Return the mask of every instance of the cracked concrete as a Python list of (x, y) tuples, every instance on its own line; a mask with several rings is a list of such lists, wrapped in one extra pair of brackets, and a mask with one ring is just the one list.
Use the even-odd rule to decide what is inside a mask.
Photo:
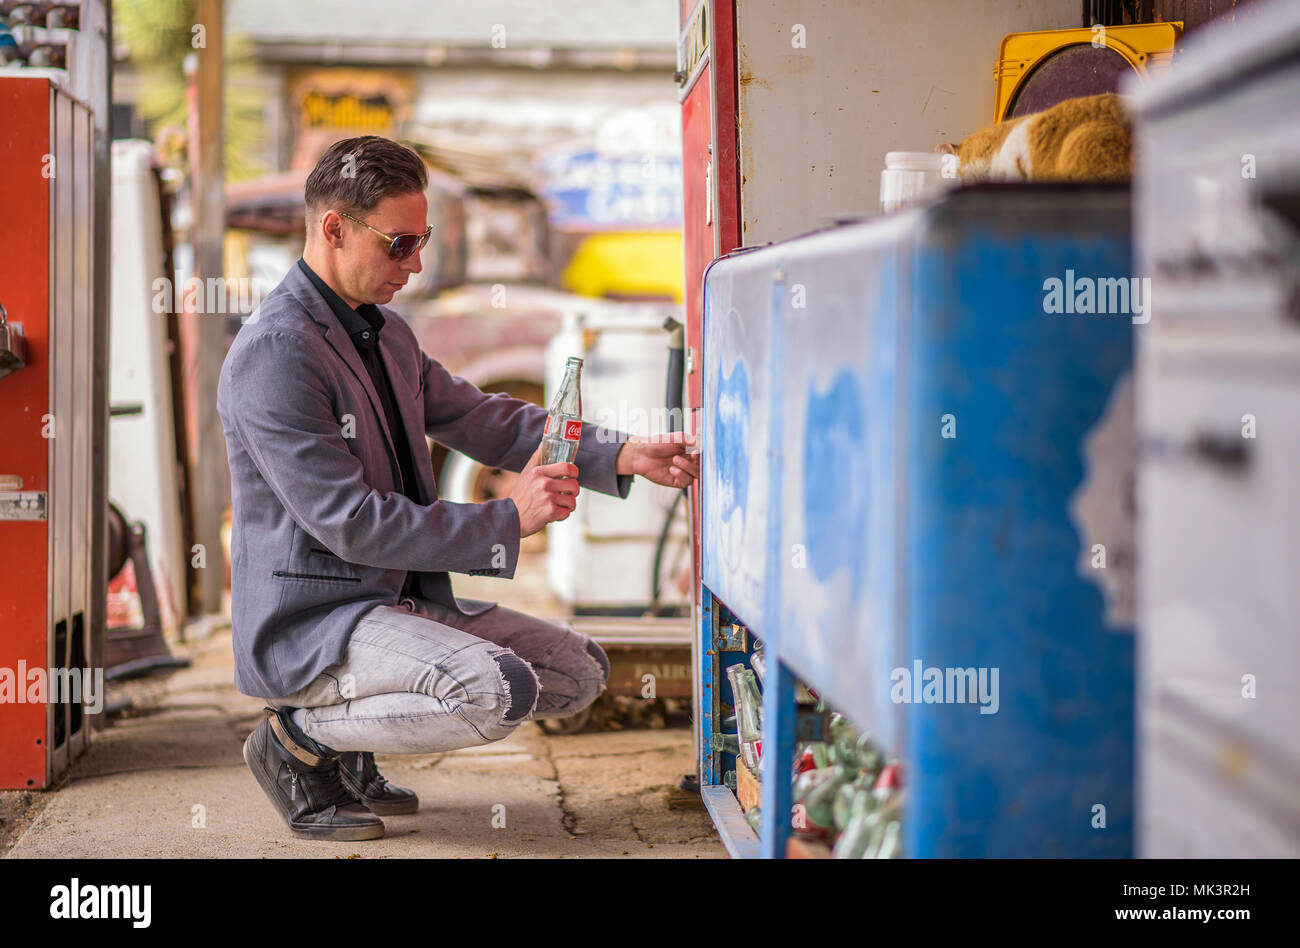
[[(293, 838), (259, 788), (240, 756), (243, 739), (260, 720), (262, 703), (235, 691), (229, 627), (195, 644), (172, 646), (193, 664), (164, 678), (110, 685), (110, 700), (125, 692), (134, 699), (134, 711), (95, 733), (90, 747), (58, 789), (44, 793), (0, 792), (0, 854), (8, 858), (180, 857), (363, 858), (420, 857), (455, 858), (563, 857), (726, 858), (726, 854), (703, 808), (670, 808), (668, 797), (681, 775), (693, 771), (691, 733), (685, 728), (551, 736), (529, 721), (506, 741), (434, 755), (377, 757), (382, 772), (394, 783), (416, 789), (422, 802), (417, 814), (387, 818), (383, 839), (342, 844)], [(539, 614), (558, 614), (557, 606), (515, 596), (498, 580), (469, 577), (482, 584), (458, 583), (458, 594), (495, 600)]]

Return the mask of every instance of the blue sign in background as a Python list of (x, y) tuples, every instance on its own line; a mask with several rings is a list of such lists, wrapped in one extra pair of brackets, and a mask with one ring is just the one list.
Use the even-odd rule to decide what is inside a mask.
[(544, 182), (542, 192), (551, 205), (551, 222), (559, 226), (579, 226), (649, 228), (677, 228), (681, 226), (683, 211), (681, 159), (673, 155), (610, 155), (589, 148), (575, 151), (553, 151), (538, 160)]

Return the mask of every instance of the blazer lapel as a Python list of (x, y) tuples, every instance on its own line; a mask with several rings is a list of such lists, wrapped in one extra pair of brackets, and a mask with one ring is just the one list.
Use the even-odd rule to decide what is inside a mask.
[[(392, 434), (388, 427), (385, 412), (369, 373), (362, 362), (354, 344), (334, 313), (295, 262), (289, 273), (290, 289), (311, 315), (314, 320), (324, 328), (324, 338), (345, 363), (362, 385), (379, 420), (382, 434), (385, 439), (391, 464), (394, 485), (400, 485), (401, 477)], [(394, 384), (394, 391), (400, 416), (402, 400)], [(384, 359), (391, 381), (393, 377), (390, 360)], [(381, 332), (381, 352), (384, 348), (382, 339), (385, 334)]]

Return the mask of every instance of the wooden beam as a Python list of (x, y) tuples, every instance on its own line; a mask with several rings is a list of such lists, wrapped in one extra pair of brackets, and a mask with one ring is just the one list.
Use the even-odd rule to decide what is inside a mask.
[[(197, 542), (204, 546), (204, 567), (196, 575), (198, 602), (192, 612), (209, 613), (221, 610), (224, 580), (221, 535), (228, 471), (223, 428), (216, 410), (217, 381), (225, 353), (225, 315), (203, 314), (191, 316), (194, 330), (194, 441), (191, 459)], [(191, 144), (197, 157), (192, 185), (195, 216), (192, 237), (197, 275), (204, 278), (225, 276), (223, 249), (224, 232), (223, 35), (224, 0), (196, 0), (195, 26), (202, 26), (203, 45), (197, 49), (197, 142)]]

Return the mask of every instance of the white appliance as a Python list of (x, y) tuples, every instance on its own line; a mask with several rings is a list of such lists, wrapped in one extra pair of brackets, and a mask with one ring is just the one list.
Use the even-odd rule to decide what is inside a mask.
[[(187, 568), (183, 544), (173, 417), (166, 302), (161, 312), (153, 304), (159, 293), (154, 281), (171, 276), (165, 273), (161, 214), (150, 143), (123, 139), (112, 144), (112, 204), (110, 402), (114, 407), (138, 406), (140, 411), (111, 418), (109, 438), (109, 496), (133, 522), (142, 521), (146, 528), (150, 563), (158, 593), (161, 621), (165, 637), (176, 635), (183, 620)], [(205, 568), (222, 569), (222, 550), (205, 550)]]
[[(547, 525), (548, 578), (553, 592), (577, 612), (636, 612), (651, 604), (655, 549), (677, 491), (637, 477), (626, 500), (587, 490), (580, 492), (576, 508), (566, 520)], [(662, 326), (667, 316), (681, 317), (676, 308), (651, 305), (601, 305), (594, 303), (589, 313), (567, 317), (564, 326), (548, 344), (546, 390), (547, 405), (561, 382), (567, 356), (584, 358), (581, 382), (584, 421), (637, 435), (661, 434), (670, 428), (665, 403), (669, 335)], [(684, 498), (678, 503), (663, 556), (660, 604), (688, 608), (691, 599), (677, 590), (668, 573), (690, 566), (688, 506)]]
[(1145, 857), (1300, 857), (1300, 491), (1300, 155), (1300, 126), (1293, 121), (1300, 78), (1300, 5), (1263, 2), (1238, 11), (1234, 25), (1206, 28), (1189, 39), (1183, 61), (1165, 77), (1130, 89), (1136, 111), (1136, 272), (1153, 279), (1151, 322), (1137, 326), (1139, 641), (1138, 853)]

